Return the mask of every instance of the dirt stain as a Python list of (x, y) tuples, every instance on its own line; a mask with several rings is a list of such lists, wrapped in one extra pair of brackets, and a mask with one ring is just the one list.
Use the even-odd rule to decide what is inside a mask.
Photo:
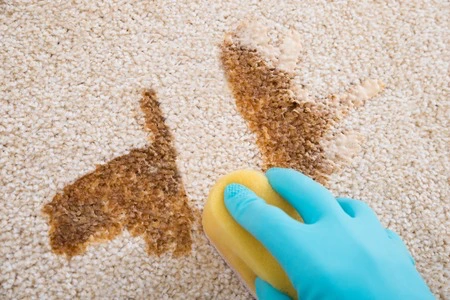
[(294, 81), (294, 75), (290, 73), (268, 65), (258, 51), (244, 46), (232, 39), (226, 38), (221, 48), (221, 59), (229, 85), (235, 98), (238, 110), (246, 120), (251, 130), (256, 134), (257, 142), (263, 157), (263, 169), (274, 167), (282, 167), (296, 169), (324, 184), (335, 169), (334, 164), (327, 156), (321, 142), (329, 130), (353, 107), (350, 102), (340, 103), (332, 95), (328, 98), (311, 100), (298, 96)]
[(55, 196), (52, 201), (44, 206), (43, 211), (49, 218), (50, 232), (50, 244), (54, 253), (70, 257), (84, 253), (90, 243), (108, 241), (116, 237), (126, 228), (134, 237), (142, 236), (146, 242), (148, 254), (159, 255), (167, 251), (172, 251), (175, 257), (190, 252), (192, 243), (191, 229), (194, 218), (194, 213), (189, 206), (187, 197), (176, 164), (176, 152), (173, 145), (173, 138), (165, 123), (154, 91), (148, 90), (143, 93), (140, 104), (146, 119), (145, 128), (151, 132), (154, 138), (150, 146), (144, 149), (134, 149), (128, 154), (118, 157), (103, 165), (97, 166), (96, 170), (82, 177), (72, 184), (65, 187), (63, 191)]

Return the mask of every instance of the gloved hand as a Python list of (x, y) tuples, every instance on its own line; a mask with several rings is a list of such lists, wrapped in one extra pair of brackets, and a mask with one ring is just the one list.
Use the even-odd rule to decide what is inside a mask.
[[(312, 299), (435, 299), (413, 264), (414, 262), (405, 245), (397, 234), (383, 227), (370, 207), (361, 201), (343, 198), (336, 198), (326, 188), (303, 174), (290, 169), (273, 168), (267, 171), (266, 175), (273, 189), (294, 207), (302, 217), (305, 223), (303, 224), (291, 218), (278, 208), (267, 204), (254, 193), (242, 185), (232, 184), (225, 189), (225, 205), (235, 220), (261, 242), (283, 267), (297, 291), (299, 298), (303, 300)], [(256, 283), (256, 292), (259, 299), (289, 299), (289, 297), (272, 287), (269, 283), (257, 278)]]

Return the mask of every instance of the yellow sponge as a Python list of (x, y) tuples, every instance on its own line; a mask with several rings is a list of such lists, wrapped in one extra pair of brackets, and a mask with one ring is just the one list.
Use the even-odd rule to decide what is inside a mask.
[(272, 189), (267, 179), (263, 173), (251, 170), (243, 170), (234, 172), (223, 177), (217, 182), (211, 190), (203, 212), (202, 222), (205, 233), (211, 242), (226, 261), (238, 274), (255, 296), (255, 280), (257, 276), (270, 283), (271, 285), (295, 299), (297, 298), (296, 292), (286, 274), (274, 257), (268, 252), (264, 246), (234, 220), (226, 208), (224, 202), (224, 190), (227, 185), (233, 183), (241, 184), (251, 189), (260, 197), (270, 204), (278, 207), (297, 220), (302, 220), (297, 212)]

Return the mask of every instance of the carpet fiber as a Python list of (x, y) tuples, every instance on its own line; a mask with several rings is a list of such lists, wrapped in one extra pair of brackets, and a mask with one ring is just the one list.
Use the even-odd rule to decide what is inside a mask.
[(396, 3), (372, 1), (82, 1), (0, 1), (1, 64), (0, 119), (0, 299), (40, 298), (247, 299), (251, 296), (205, 238), (198, 221), (210, 187), (220, 176), (237, 169), (250, 168), (262, 170), (274, 165), (294, 167), (319, 180), (337, 195), (362, 199), (376, 211), (383, 224), (401, 235), (413, 255), (418, 269), (438, 298), (450, 299), (450, 152), (449, 60), (448, 37), (450, 6), (444, 1), (412, 1)]

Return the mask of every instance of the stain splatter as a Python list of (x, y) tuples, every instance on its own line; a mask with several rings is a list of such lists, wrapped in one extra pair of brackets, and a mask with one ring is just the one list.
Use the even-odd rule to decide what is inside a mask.
[[(255, 48), (248, 47), (248, 43), (240, 43), (238, 33), (232, 33), (226, 37), (222, 46), (221, 59), (228, 81), (236, 101), (238, 110), (247, 121), (250, 128), (257, 136), (257, 143), (262, 153), (264, 162), (263, 169), (277, 166), (296, 169), (324, 184), (335, 169), (335, 163), (327, 157), (323, 144), (323, 140), (331, 129), (352, 109), (378, 92), (370, 90), (371, 86), (375, 82), (369, 81), (359, 87), (355, 87), (346, 94), (339, 96), (333, 95), (323, 99), (312, 100), (298, 92), (295, 86), (293, 73), (276, 67), (272, 64), (256, 49), (262, 43), (257, 43)], [(258, 36), (257, 41), (265, 40)], [(261, 32), (259, 25), (257, 34)]]
[(146, 149), (134, 149), (128, 154), (116, 158), (104, 165), (98, 166), (95, 171), (82, 177), (72, 184), (65, 187), (62, 193), (56, 195), (50, 203), (44, 206), (43, 212), (49, 216), (50, 232), (50, 244), (54, 252), (69, 257), (83, 253), (91, 242), (108, 241), (116, 237), (126, 228), (134, 237), (142, 236), (146, 242), (148, 253), (159, 255), (170, 250), (176, 256), (188, 253), (191, 248), (191, 227), (194, 219), (176, 164), (176, 152), (173, 146), (173, 138), (165, 123), (154, 91), (149, 90), (144, 92), (140, 104), (146, 119), (145, 127), (152, 133), (154, 140)]

